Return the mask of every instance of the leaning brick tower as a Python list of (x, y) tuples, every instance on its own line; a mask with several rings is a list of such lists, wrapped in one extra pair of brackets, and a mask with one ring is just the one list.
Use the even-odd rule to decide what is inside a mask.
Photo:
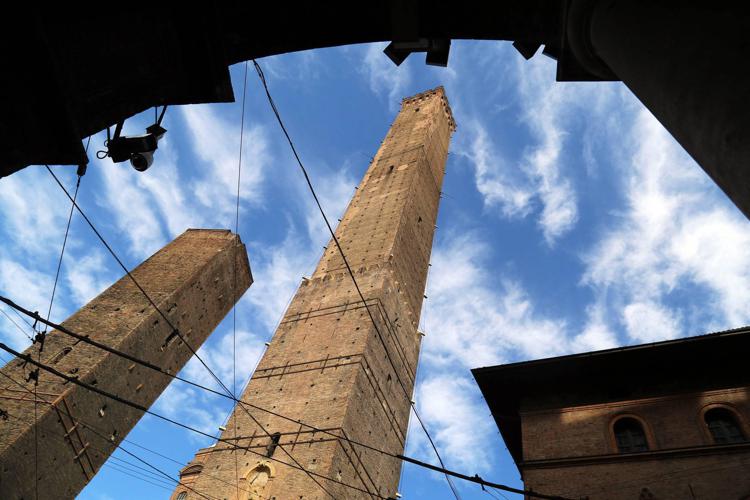
[(336, 499), (392, 497), (397, 493), (401, 461), (349, 442), (348, 438), (393, 453), (403, 453), (421, 340), (418, 327), (449, 143), (455, 124), (444, 91), (441, 87), (404, 99), (400, 111), (368, 169), (335, 232), (367, 303), (361, 301), (336, 245), (331, 241), (311, 278), (303, 280), (241, 398), (254, 406), (236, 407), (216, 445), (200, 450), (181, 474), (183, 485), (174, 490), (173, 499), (199, 498), (198, 492), (225, 499)]

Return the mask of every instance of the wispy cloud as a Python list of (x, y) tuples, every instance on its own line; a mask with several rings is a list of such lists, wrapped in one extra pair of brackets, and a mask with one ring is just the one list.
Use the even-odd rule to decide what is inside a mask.
[[(565, 321), (547, 317), (535, 310), (533, 299), (523, 289), (522, 285), (501, 275), (494, 275), (487, 267), (489, 247), (473, 234), (455, 234), (447, 245), (440, 245), (435, 249), (426, 309), (428, 334), (424, 344), (424, 359), (433, 366), (455, 367), (456, 362), (468, 368), (502, 363), (518, 357), (533, 358), (563, 353), (567, 348), (564, 341), (567, 330)], [(439, 313), (440, 321), (429, 321), (430, 315)]]
[[(265, 349), (262, 338), (244, 329), (237, 329), (235, 336), (230, 328), (225, 328), (220, 332), (216, 332), (210, 342), (204, 344), (198, 351), (200, 357), (231, 392), (235, 388), (232, 381), (236, 365), (236, 392), (241, 393), (242, 386), (256, 365)], [(223, 424), (233, 404), (231, 400), (186, 385), (174, 380), (156, 402), (155, 407), (166, 414), (210, 434), (217, 434), (219, 426)], [(219, 392), (224, 391), (197, 358), (193, 357), (182, 371), (182, 376), (192, 381), (211, 388)], [(198, 438), (198, 442), (204, 442), (205, 438)]]
[(185, 189), (187, 176), (178, 168), (179, 160), (177, 153), (167, 137), (160, 141), (157, 159), (158, 163), (154, 168), (150, 169), (148, 175), (134, 175), (134, 179), (145, 194), (149, 195), (150, 201), (158, 212), (160, 218), (164, 223), (170, 239), (175, 237), (189, 228), (205, 227), (205, 218), (199, 206), (192, 199), (192, 194)]
[(577, 221), (578, 217), (577, 195), (570, 179), (570, 174), (565, 172), (564, 160), (562, 156), (565, 132), (563, 127), (564, 115), (572, 112), (571, 103), (584, 97), (577, 86), (556, 84), (553, 77), (554, 63), (543, 58), (537, 58), (528, 62), (519, 60), (517, 65), (518, 87), (524, 105), (522, 118), (530, 128), (539, 143), (526, 152), (522, 166), (535, 186), (535, 190), (542, 204), (542, 210), (538, 222), (549, 245), (571, 229)]
[(321, 62), (320, 51), (305, 50), (263, 59), (263, 66), (264, 72), (273, 77), (274, 80), (303, 80), (309, 82), (310, 80), (320, 78), (321, 74), (326, 72), (327, 66)]
[[(22, 170), (10, 176), (2, 178), (0, 182), (0, 211), (5, 215), (0, 222), (5, 239), (3, 245), (7, 251), (12, 242), (14, 254), (37, 257), (49, 257), (57, 253), (63, 237), (65, 223), (71, 203), (43, 167), (33, 166)], [(57, 173), (63, 183), (70, 185), (70, 179), (58, 169)]]
[[(21, 263), (5, 257), (0, 257), (0, 292), (16, 302), (33, 311), (39, 311), (46, 315), (53, 282), (51, 277), (45, 273), (29, 268)], [(17, 347), (27, 347), (29, 343), (27, 338), (8, 320), (4, 316), (0, 316), (0, 322), (4, 327), (0, 334), (0, 338), (4, 338)], [(25, 325), (18, 318), (14, 318), (20, 327), (25, 329)], [(53, 311), (55, 317), (60, 308), (58, 304)], [(7, 313), (9, 308), (2, 306)]]
[[(189, 131), (194, 154), (208, 167), (201, 170), (205, 173), (192, 181), (191, 188), (200, 204), (209, 209), (221, 227), (232, 227), (235, 210), (239, 153), (239, 126), (222, 118), (210, 106), (186, 106), (181, 108), (182, 115)], [(260, 205), (263, 200), (262, 184), (265, 173), (265, 167), (270, 163), (270, 157), (265, 129), (261, 125), (246, 124), (245, 135), (243, 142), (243, 164), (240, 187), (240, 198), (243, 205)]]
[(407, 87), (411, 81), (411, 76), (407, 62), (399, 66), (395, 66), (391, 60), (382, 52), (387, 44), (382, 44), (371, 44), (366, 46), (364, 56), (359, 70), (367, 77), (371, 91), (380, 96), (385, 96), (390, 110), (394, 112), (399, 108), (401, 100)]
[[(148, 193), (139, 187), (137, 178), (140, 174), (128, 166), (112, 164), (109, 160), (94, 161), (94, 166), (98, 169), (103, 180), (103, 193), (97, 196), (97, 204), (113, 216), (115, 225), (122, 237), (129, 242), (129, 252), (140, 259), (151, 255), (167, 242), (153, 199)], [(104, 238), (111, 239), (106, 233)]]
[(570, 342), (570, 350), (573, 352), (582, 352), (606, 349), (615, 347), (619, 344), (616, 331), (614, 331), (607, 320), (608, 311), (605, 304), (601, 300), (586, 307), (586, 323), (582, 331), (574, 336)]
[[(750, 242), (750, 229), (747, 222), (650, 114), (644, 110), (632, 112), (623, 147), (635, 152), (624, 156), (619, 164), (627, 205), (584, 258), (587, 267), (582, 282), (592, 287), (608, 302), (632, 341), (648, 341), (745, 324), (750, 318), (746, 305), (750, 299), (750, 257), (743, 250)], [(697, 301), (677, 302), (672, 298), (682, 293), (701, 298), (700, 306)], [(620, 115), (624, 122), (629, 115)]]
[(98, 250), (93, 250), (89, 253), (79, 256), (66, 258), (64, 270), (66, 283), (73, 303), (82, 306), (91, 300), (116, 280), (115, 273), (108, 270), (109, 263), (102, 252)]
[[(448, 467), (480, 472), (490, 470), (490, 451), (485, 445), (487, 437), (493, 434), (494, 422), (486, 417), (487, 413), (475, 382), (467, 376), (457, 376), (453, 373), (440, 373), (426, 378), (418, 388), (417, 401), (421, 417), (429, 423), (428, 429)], [(421, 428), (415, 425), (410, 431), (410, 448), (430, 462), (436, 463), (434, 452), (429, 446)], [(436, 480), (445, 480), (441, 477)]]
[[(338, 223), (337, 219), (341, 218), (351, 198), (354, 194), (357, 181), (344, 169), (314, 174), (315, 190), (328, 219), (334, 229)], [(304, 209), (308, 235), (311, 242), (322, 245), (330, 239), (330, 233), (315, 202), (306, 185), (301, 182), (297, 184)]]
[(322, 252), (315, 252), (311, 244), (298, 233), (293, 225), (289, 230), (284, 240), (277, 245), (266, 247), (255, 247), (252, 251), (255, 282), (243, 299), (252, 309), (263, 324), (269, 331), (275, 327), (289, 300), (301, 281), (303, 273), (310, 273), (315, 261)]
[(499, 207), (504, 217), (523, 217), (529, 214), (532, 208), (531, 203), (534, 196), (533, 188), (527, 181), (522, 172), (514, 165), (509, 165), (506, 159), (501, 156), (490, 138), (486, 128), (477, 118), (466, 116), (461, 121), (462, 130), (468, 131), (460, 137), (466, 138), (456, 144), (454, 152), (468, 159), (474, 169), (477, 189), (482, 196), (486, 208)]
[[(502, 216), (508, 218), (535, 217), (547, 245), (551, 247), (574, 228), (579, 218), (578, 197), (573, 180), (575, 170), (568, 164), (572, 162), (579, 163), (578, 156), (567, 144), (565, 130), (582, 114), (590, 114), (603, 107), (612, 94), (608, 88), (593, 90), (590, 86), (575, 84), (560, 84), (555, 82), (553, 62), (542, 57), (526, 61), (508, 52), (507, 47), (481, 45), (466, 51), (462, 59), (470, 66), (476, 61), (492, 60), (490, 72), (502, 92), (492, 96), (507, 101), (502, 107), (503, 114), (514, 113), (513, 119), (504, 116), (500, 122), (504, 128), (514, 121), (525, 128), (531, 139), (521, 153), (513, 150), (517, 147), (506, 135), (498, 136), (497, 112), (489, 113), (483, 98), (482, 105), (462, 106), (464, 92), (454, 79), (448, 80), (459, 128), (453, 149), (468, 160), (474, 170), (476, 186), (487, 208), (498, 208)], [(520, 129), (516, 126), (511, 133), (518, 137)]]

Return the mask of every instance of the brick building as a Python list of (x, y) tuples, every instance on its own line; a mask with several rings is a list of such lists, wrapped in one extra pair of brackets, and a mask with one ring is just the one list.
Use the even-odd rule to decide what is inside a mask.
[(442, 87), (404, 99), (399, 113), (369, 167), (335, 232), (367, 303), (362, 302), (334, 242), (330, 242), (311, 278), (303, 280), (241, 399), (256, 406), (236, 406), (217, 444), (199, 451), (194, 459), (181, 473), (181, 481), (194, 490), (178, 485), (171, 497), (176, 500), (199, 498), (198, 491), (223, 499), (302, 499), (391, 497), (397, 493), (401, 464), (399, 460), (350, 443), (347, 438), (395, 453), (403, 453), (421, 337), (417, 329), (424, 292), (450, 136), (456, 126)]
[[(0, 419), (0, 498), (4, 500), (72, 498), (86, 485), (142, 416), (143, 412), (76, 385), (44, 371), (40, 371), (38, 387), (29, 376), (34, 367), (15, 359), (2, 368), (0, 382), (0, 406), (5, 416)], [(239, 237), (226, 230), (188, 230), (132, 271), (133, 276), (192, 347), (197, 350), (252, 282), (246, 250)], [(184, 366), (192, 354), (130, 278), (126, 275), (62, 323), (66, 329), (176, 373)], [(53, 329), (47, 336), (41, 353), (38, 344), (31, 345), (24, 353), (65, 374), (146, 407), (151, 405), (171, 381), (169, 377)]]
[(508, 449), (518, 467), (526, 488), (542, 493), (594, 500), (653, 500), (676, 499), (701, 500), (750, 500), (750, 415), (750, 329), (744, 328), (695, 337), (485, 368), (474, 369), (473, 373), (488, 404)]

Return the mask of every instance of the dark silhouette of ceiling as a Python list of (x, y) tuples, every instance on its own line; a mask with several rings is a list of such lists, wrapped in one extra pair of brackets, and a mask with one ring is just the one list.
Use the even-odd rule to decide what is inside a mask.
[(234, 101), (228, 66), (245, 60), (294, 51), (364, 42), (391, 41), (388, 56), (398, 63), (412, 51), (426, 51), (429, 64), (446, 64), (451, 39), (510, 40), (523, 56), (530, 59), (539, 49), (557, 60), (557, 81), (622, 80), (685, 148), (745, 214), (750, 217), (750, 66), (747, 61), (750, 9), (739, 2), (643, 0), (505, 0), (481, 1), (397, 0), (366, 2), (327, 0), (323, 2), (228, 2), (192, 7), (157, 4), (120, 4), (115, 7), (77, 8), (66, 5), (47, 8), (28, 7), (5, 17), (0, 36), (0, 49), (4, 69), (0, 83), (0, 177), (32, 164), (86, 164), (82, 139), (153, 106)]

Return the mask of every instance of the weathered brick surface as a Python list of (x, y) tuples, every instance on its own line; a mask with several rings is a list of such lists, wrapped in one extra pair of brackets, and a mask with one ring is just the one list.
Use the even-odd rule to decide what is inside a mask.
[[(8, 420), (0, 420), (0, 499), (42, 499), (73, 498), (83, 487), (142, 416), (142, 412), (69, 383), (41, 370), (37, 391), (39, 403), (34, 403), (34, 383), (25, 381), (31, 367), (14, 360), (2, 369), (2, 373), (21, 383), (23, 388), (4, 377), (0, 380), (0, 407), (9, 412)], [(252, 282), (246, 249), (237, 236), (222, 230), (188, 230), (131, 272), (194, 349), (199, 347)], [(62, 323), (66, 328), (177, 373), (192, 355), (179, 338), (170, 337), (171, 329), (126, 275)], [(169, 383), (171, 378), (53, 330), (48, 335), (41, 357), (42, 362), (104, 390), (145, 406), (151, 405)], [(24, 352), (37, 358), (39, 348), (32, 346)], [(36, 494), (35, 468), (38, 481), (38, 498)], [(35, 457), (36, 441), (38, 445), (38, 461)]]
[[(404, 100), (400, 112), (370, 166), (337, 229), (336, 233), (382, 336), (381, 342), (334, 243), (330, 242), (312, 278), (303, 281), (242, 397), (249, 403), (397, 454), (403, 452), (420, 343), (417, 327), (421, 309), (449, 140), (455, 125), (441, 87)], [(320, 477), (316, 478), (336, 499), (371, 498), (371, 493), (387, 497), (396, 494), (401, 462), (259, 410), (235, 408), (222, 437), (250, 450), (237, 452), (224, 443), (199, 451), (194, 462), (202, 464), (202, 472), (184, 475), (194, 488), (220, 498), (237, 499), (238, 493), (235, 478), (239, 476), (239, 498), (322, 499), (330, 497), (303, 472), (278, 462), (293, 463), (288, 454), (310, 471), (362, 489), (363, 493)], [(270, 460), (265, 458), (270, 434), (281, 433), (280, 444)], [(172, 499), (185, 489), (177, 487)], [(186, 498), (199, 497), (189, 491)]]
[[(750, 390), (746, 388), (730, 389), (559, 409), (535, 409), (532, 402), (522, 413), (524, 462), (520, 465), (526, 487), (537, 491), (593, 500), (658, 499), (745, 499), (750, 493), (750, 443), (727, 445), (714, 444), (703, 418), (703, 411), (712, 405), (725, 405), (734, 411), (746, 436), (750, 436)], [(630, 454), (618, 453), (611, 426), (615, 419), (625, 414), (637, 417), (644, 422), (650, 451)]]

